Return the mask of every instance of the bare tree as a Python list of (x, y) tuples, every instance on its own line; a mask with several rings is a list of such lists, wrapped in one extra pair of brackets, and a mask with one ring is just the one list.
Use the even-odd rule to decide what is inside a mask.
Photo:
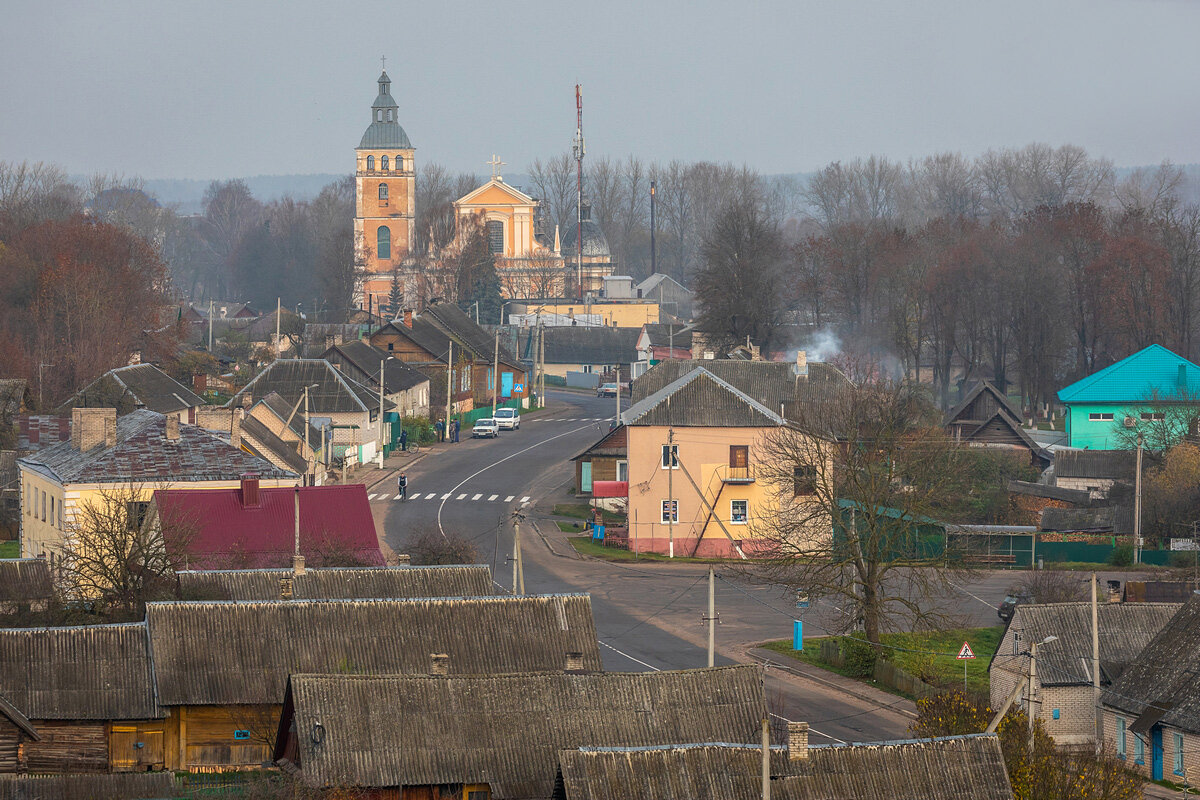
[(576, 164), (570, 153), (564, 152), (545, 161), (537, 159), (529, 166), (528, 171), (534, 193), (545, 208), (551, 222), (564, 232), (572, 225), (576, 217), (577, 193), (577, 169)]

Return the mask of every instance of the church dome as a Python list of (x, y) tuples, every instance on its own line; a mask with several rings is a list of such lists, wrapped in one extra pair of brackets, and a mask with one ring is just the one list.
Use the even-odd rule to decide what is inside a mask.
[(406, 133), (398, 122), (398, 106), (390, 92), (391, 79), (384, 70), (378, 79), (378, 94), (372, 106), (371, 123), (364, 133), (357, 149), (414, 149)]
[[(601, 257), (608, 258), (611, 254), (605, 235), (597, 222), (590, 217), (590, 207), (585, 203), (582, 210), (583, 242), (583, 256)], [(570, 226), (561, 239), (561, 253), (565, 259), (578, 252), (576, 234), (578, 223)]]

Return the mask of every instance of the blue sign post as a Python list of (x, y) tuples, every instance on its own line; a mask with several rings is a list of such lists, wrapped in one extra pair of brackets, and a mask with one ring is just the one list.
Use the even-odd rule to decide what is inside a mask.
[(793, 651), (803, 651), (803, 622), (800, 620), (794, 620), (793, 637)]

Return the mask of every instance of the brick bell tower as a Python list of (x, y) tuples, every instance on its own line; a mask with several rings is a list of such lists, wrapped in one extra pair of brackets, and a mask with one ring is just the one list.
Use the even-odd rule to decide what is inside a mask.
[(414, 245), (415, 183), (414, 148), (398, 119), (398, 105), (390, 93), (391, 81), (385, 69), (378, 78), (378, 92), (371, 108), (371, 121), (356, 149), (356, 193), (355, 236), (358, 253), (366, 270), (356, 293), (355, 302), (360, 308), (378, 311), (380, 302), (386, 302), (391, 286), (392, 275), (410, 253)]

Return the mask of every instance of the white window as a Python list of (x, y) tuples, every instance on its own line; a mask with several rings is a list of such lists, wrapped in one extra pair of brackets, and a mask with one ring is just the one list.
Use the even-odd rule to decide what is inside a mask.
[(730, 519), (732, 524), (746, 524), (748, 520), (748, 500), (742, 499), (731, 500), (730, 509)]
[(628, 481), (628, 462), (623, 460), (618, 460), (616, 463), (616, 481)]
[(1141, 765), (1145, 764), (1145, 744), (1143, 738), (1139, 735), (1135, 733), (1134, 736), (1135, 763)]
[(661, 521), (665, 524), (678, 523), (678, 500), (661, 500)]
[(1117, 717), (1116, 721), (1117, 735), (1117, 753), (1120, 758), (1125, 759), (1127, 750), (1126, 731), (1126, 720), (1121, 717)]
[(1114, 418), (1114, 413), (1089, 413), (1089, 421), (1112, 421)]
[(1144, 412), (1140, 414), (1141, 420), (1148, 421), (1160, 421), (1165, 419), (1165, 415), (1164, 412)]
[(664, 444), (662, 447), (661, 465), (663, 469), (675, 469), (679, 468), (678, 453), (678, 445), (670, 444)]
[(1173, 771), (1175, 775), (1184, 775), (1183, 752), (1183, 737), (1182, 733), (1174, 732), (1173, 737), (1174, 752), (1173, 755)]

